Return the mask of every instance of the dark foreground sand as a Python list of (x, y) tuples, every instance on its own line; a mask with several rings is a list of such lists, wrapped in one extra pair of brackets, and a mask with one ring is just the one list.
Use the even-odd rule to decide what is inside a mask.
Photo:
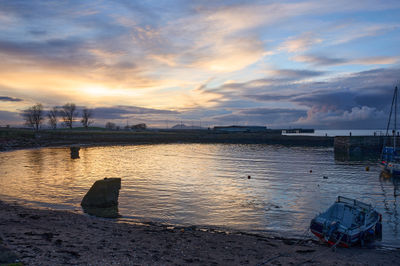
[(7, 249), (13, 251), (23, 265), (177, 265), (312, 265), (316, 264), (327, 265), (400, 265), (400, 250), (380, 250), (368, 248), (353, 248), (349, 249), (339, 248), (334, 251), (330, 248), (311, 240), (300, 243), (296, 240), (284, 239), (238, 233), (228, 233), (212, 230), (201, 230), (195, 227), (177, 228), (153, 224), (133, 224), (119, 223), (114, 220), (106, 220), (70, 212), (47, 210), (32, 209), (0, 201), (0, 258), (7, 253)]

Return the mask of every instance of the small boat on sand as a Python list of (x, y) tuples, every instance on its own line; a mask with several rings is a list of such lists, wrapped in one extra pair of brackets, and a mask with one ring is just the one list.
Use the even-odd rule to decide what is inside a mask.
[(345, 247), (349, 247), (359, 244), (364, 245), (365, 241), (373, 240), (376, 236), (380, 236), (382, 231), (382, 215), (375, 210), (371, 205), (361, 202), (357, 200), (339, 196), (336, 202), (328, 209), (311, 220), (310, 228), (311, 232), (323, 241), (331, 245), (337, 245)]

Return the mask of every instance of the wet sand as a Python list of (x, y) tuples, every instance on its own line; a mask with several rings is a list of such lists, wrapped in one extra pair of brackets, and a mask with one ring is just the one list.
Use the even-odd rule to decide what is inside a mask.
[(205, 230), (195, 227), (178, 228), (159, 224), (130, 224), (119, 222), (118, 220), (102, 219), (72, 212), (36, 209), (20, 206), (15, 203), (7, 203), (0, 201), (0, 259), (7, 250), (11, 250), (24, 265), (188, 265), (324, 265), (340, 265), (344, 264), (359, 265), (400, 265), (400, 250), (386, 250), (370, 248), (338, 248), (334, 250), (311, 239), (303, 241), (262, 236), (237, 232), (231, 233), (209, 229)]

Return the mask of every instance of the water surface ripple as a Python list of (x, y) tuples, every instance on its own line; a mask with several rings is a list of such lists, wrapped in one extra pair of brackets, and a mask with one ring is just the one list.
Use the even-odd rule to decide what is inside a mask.
[(314, 216), (331, 205), (339, 194), (374, 204), (383, 215), (383, 245), (400, 246), (399, 222), (400, 180), (379, 178), (380, 170), (376, 163), (369, 163), (371, 171), (365, 171), (366, 162), (339, 162), (334, 160), (333, 148), (289, 147), (261, 145), (204, 144), (168, 144), (162, 145), (116, 146), (81, 148), (80, 159), (73, 160), (69, 158), (69, 148), (49, 148), (13, 151), (0, 153), (0, 194), (2, 199), (17, 199), (22, 202), (39, 206), (50, 206), (57, 209), (74, 209), (79, 208), (80, 201), (95, 180), (107, 177), (122, 177), (119, 210), (122, 215), (130, 219), (163, 222), (173, 224), (186, 224), (218, 226), (253, 232), (275, 232), (288, 236), (300, 236), (305, 230)]

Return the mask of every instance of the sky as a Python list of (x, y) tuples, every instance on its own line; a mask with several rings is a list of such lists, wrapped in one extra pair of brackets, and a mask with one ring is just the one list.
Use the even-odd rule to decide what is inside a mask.
[(120, 125), (145, 123), (150, 127), (170, 127), (179, 123), (198, 126), (234, 125), (260, 125), (272, 128), (359, 129), (381, 129), (386, 127), (394, 86), (400, 81), (400, 0), (274, 1), (184, 1), (179, 0), (163, 1), (102, 0), (82, 1), (36, 1), (0, 0), (0, 125), (23, 125), (21, 111), (39, 102), (47, 109), (74, 102), (80, 109), (86, 107), (92, 109), (95, 123), (100, 126), (109, 121)]

